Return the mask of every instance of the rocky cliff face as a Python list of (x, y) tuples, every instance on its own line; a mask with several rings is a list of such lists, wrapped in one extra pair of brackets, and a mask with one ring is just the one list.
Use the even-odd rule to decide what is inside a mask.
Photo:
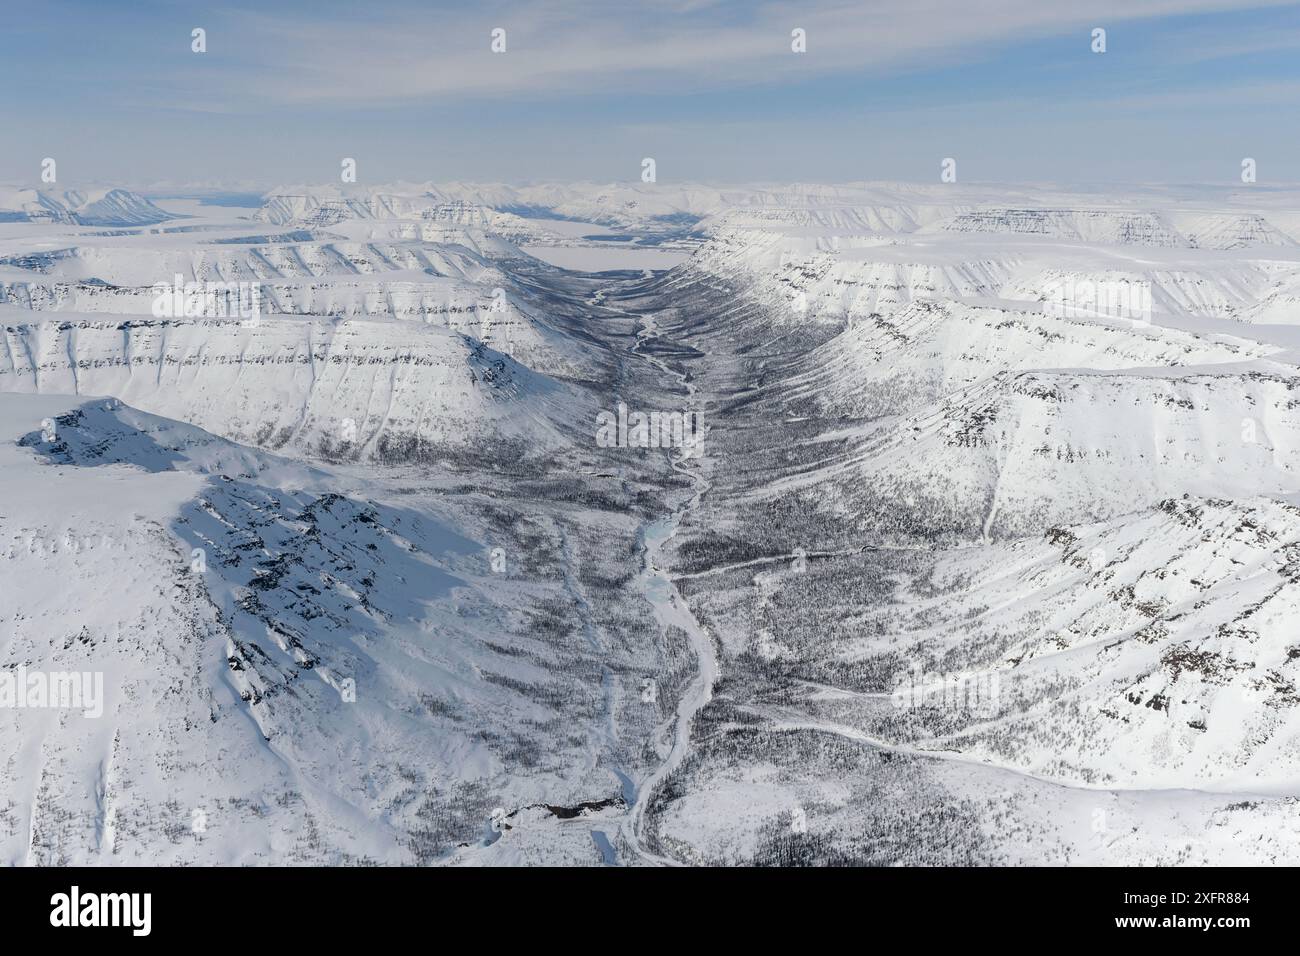
[(75, 321), (36, 322), (4, 327), (7, 346), (0, 358), (0, 390), (39, 394), (112, 395), (143, 409), (193, 423), (231, 439), (270, 448), (291, 447), (328, 456), (400, 459), (436, 455), (440, 449), (472, 447), (501, 439), (526, 438), (542, 447), (559, 441), (560, 430), (585, 404), (564, 386), (551, 382), (460, 334), (429, 325), (378, 321), (264, 317), (254, 325), (236, 320), (159, 320), (135, 318), (105, 321), (82, 316)]
[(147, 225), (164, 221), (173, 217), (140, 195), (124, 189), (113, 189), (89, 191), (17, 190), (0, 188), (0, 221), (25, 221), (90, 226), (128, 226)]

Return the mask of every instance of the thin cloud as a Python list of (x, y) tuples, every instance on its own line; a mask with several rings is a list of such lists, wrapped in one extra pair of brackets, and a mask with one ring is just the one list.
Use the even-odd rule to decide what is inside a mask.
[[(613, 10), (608, 4), (569, 1), (499, 7), (489, 12), (440, 11), (436, 17), (382, 9), (366, 17), (303, 21), (270, 14), (239, 14), (233, 24), (240, 34), (240, 67), (217, 75), (215, 97), (231, 102), (334, 106), (406, 105), (444, 95), (492, 97), (543, 94), (578, 95), (593, 92), (678, 92), (773, 83), (801, 77), (894, 70), (991, 56), (1007, 44), (1079, 30), (1101, 25), (1111, 29), (1128, 20), (1244, 9), (1234, 0), (1158, 0), (1097, 3), (1084, 14), (1073, 0), (1013, 0), (960, 6), (935, 0), (877, 0), (869, 3), (834, 0), (794, 4), (767, 4), (739, 9), (731, 4), (691, 2)], [(498, 26), (507, 30), (507, 53), (489, 51), (489, 31)], [(791, 55), (791, 29), (807, 31), (807, 54)], [(1283, 0), (1259, 0), (1252, 7), (1280, 6)]]

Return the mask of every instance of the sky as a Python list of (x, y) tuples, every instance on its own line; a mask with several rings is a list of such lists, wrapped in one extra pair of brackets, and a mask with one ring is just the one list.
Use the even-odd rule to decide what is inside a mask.
[[(0, 183), (38, 185), (43, 158), (56, 158), (59, 187), (217, 183), (235, 188), (338, 181), (341, 159), (356, 159), (358, 181), (639, 181), (643, 157), (655, 158), (658, 181), (757, 182), (939, 181), (942, 160), (953, 157), (960, 181), (1018, 183), (1235, 183), (1244, 157), (1255, 159), (1259, 184), (1300, 182), (1300, 4), (1218, 0), (813, 0), (785, 3), (593, 0), (458, 3), (314, 0), (208, 3), (104, 0), (7, 3), (0, 55)], [(792, 50), (793, 30), (805, 31), (806, 53)], [(1095, 29), (1105, 30), (1105, 53), (1093, 52)], [(491, 50), (495, 29), (504, 30), (505, 52)], [(206, 52), (193, 51), (195, 29), (203, 29)]]

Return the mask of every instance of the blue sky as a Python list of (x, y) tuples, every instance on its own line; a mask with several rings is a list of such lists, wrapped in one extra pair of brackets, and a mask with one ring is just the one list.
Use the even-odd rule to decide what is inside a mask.
[[(355, 157), (361, 183), (399, 180), (637, 180), (642, 157), (655, 157), (659, 181), (935, 181), (943, 157), (956, 157), (963, 182), (1236, 182), (1243, 156), (1257, 159), (1260, 184), (1300, 180), (1300, 5), (1188, 0), (1134, 2), (874, 0), (768, 3), (547, 0), (532, 3), (324, 2), (305, 3), (58, 2), (8, 10), (0, 44), (1, 181), (36, 184), (42, 157), (57, 158), (60, 186), (210, 181), (256, 185), (336, 181), (341, 157)], [(807, 30), (807, 53), (791, 53), (790, 31)], [(506, 29), (506, 53), (490, 52), (492, 28)], [(191, 52), (191, 30), (206, 29), (207, 53)], [(1106, 53), (1090, 51), (1092, 28), (1106, 29)]]

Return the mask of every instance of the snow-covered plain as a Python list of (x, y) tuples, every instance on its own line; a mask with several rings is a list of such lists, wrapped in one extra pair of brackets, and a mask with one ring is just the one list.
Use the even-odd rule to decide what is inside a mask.
[[(0, 667), (103, 674), (104, 714), (0, 705), (0, 859), (12, 863), (660, 864), (665, 863), (1255, 863), (1300, 861), (1300, 566), (1300, 193), (1151, 187), (1114, 191), (888, 184), (712, 186), (397, 184), (376, 188), (285, 186), (254, 210), (148, 198), (126, 190), (0, 193)], [(697, 411), (708, 428), (701, 456), (673, 448), (603, 447), (595, 423), (621, 402), (634, 410)], [(262, 307), (256, 317), (158, 314), (157, 282), (255, 286)], [(1116, 285), (1146, 291), (1140, 315), (1058, 297)]]

